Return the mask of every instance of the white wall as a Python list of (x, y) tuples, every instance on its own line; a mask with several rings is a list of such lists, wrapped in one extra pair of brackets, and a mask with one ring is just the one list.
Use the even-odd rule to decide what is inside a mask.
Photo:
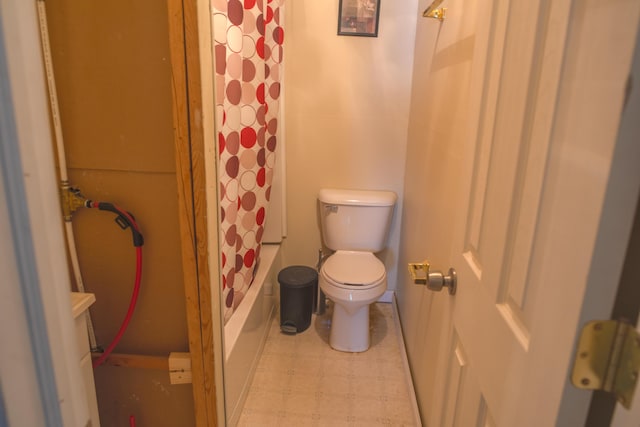
[(317, 260), (317, 251), (321, 244), (316, 197), (319, 189), (325, 187), (364, 189), (383, 189), (395, 191), (399, 197), (387, 250), (379, 254), (386, 265), (390, 288), (394, 288), (397, 268), (406, 145), (416, 20), (417, 0), (381, 1), (378, 37), (337, 36), (338, 0), (326, 1), (297, 0), (286, 4), (285, 65), (286, 92), (285, 97), (286, 145), (287, 176), (286, 181), (287, 213), (287, 236), (283, 245), (283, 265), (303, 264), (313, 266)]

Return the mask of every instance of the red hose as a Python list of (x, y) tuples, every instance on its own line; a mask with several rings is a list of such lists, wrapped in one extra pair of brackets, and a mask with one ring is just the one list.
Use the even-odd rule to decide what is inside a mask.
[[(94, 359), (92, 365), (94, 369), (102, 364), (112, 352), (124, 334), (129, 324), (134, 312), (136, 305), (140, 288), (142, 273), (142, 246), (136, 246), (136, 274), (134, 287), (129, 306), (125, 317), (117, 333), (114, 338), (103, 353), (98, 358)], [(131, 222), (134, 228), (139, 232), (137, 224), (131, 215), (119, 208), (118, 209), (121, 215), (125, 215)], [(91, 207), (97, 207), (97, 202), (95, 206)]]

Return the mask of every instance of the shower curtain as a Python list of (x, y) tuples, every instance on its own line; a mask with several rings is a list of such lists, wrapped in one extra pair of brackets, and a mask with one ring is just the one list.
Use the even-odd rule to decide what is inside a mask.
[(281, 65), (283, 54), (284, 31), (281, 20), (285, 0), (212, 0), (213, 12), (216, 101), (216, 125), (218, 132), (220, 201), (220, 247), (222, 259), (222, 277), (224, 317), (226, 323), (242, 300), (252, 282), (259, 257), (273, 174), (279, 109)]

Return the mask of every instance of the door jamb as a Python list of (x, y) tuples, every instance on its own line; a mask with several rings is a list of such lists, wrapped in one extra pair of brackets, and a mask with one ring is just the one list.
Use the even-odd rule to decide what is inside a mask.
[[(610, 318), (616, 320), (621, 320), (633, 325), (637, 325), (640, 312), (640, 289), (637, 285), (640, 278), (640, 265), (637, 261), (640, 257), (640, 194), (635, 209), (634, 220), (625, 256), (624, 263)], [(634, 57), (627, 84), (627, 93), (619, 130), (618, 141), (625, 138), (636, 141), (640, 138), (640, 127), (636, 119), (640, 110), (640, 32), (636, 37), (636, 43)], [(614, 412), (618, 407), (616, 398), (613, 394), (601, 391), (593, 391), (585, 426), (595, 426), (610, 425), (613, 419)], [(632, 87), (635, 81), (636, 88)]]

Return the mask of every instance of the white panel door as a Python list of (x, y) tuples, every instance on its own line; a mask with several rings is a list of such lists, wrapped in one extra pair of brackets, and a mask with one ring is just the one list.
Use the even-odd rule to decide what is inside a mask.
[[(566, 382), (577, 331), (590, 305), (610, 307), (621, 269), (640, 184), (640, 144), (619, 142), (618, 134), (640, 14), (639, 2), (620, 0), (604, 5), (597, 1), (493, 0), (479, 11), (475, 40), (468, 143), (461, 172), (467, 178), (457, 208), (457, 227), (451, 264), (458, 272), (458, 293), (452, 297), (443, 292), (439, 298), (451, 298), (452, 316), (450, 345), (441, 351), (438, 361), (436, 419), (442, 426), (530, 426), (583, 425), (588, 405), (588, 393), (572, 389)], [(446, 271), (450, 266), (434, 266)]]

